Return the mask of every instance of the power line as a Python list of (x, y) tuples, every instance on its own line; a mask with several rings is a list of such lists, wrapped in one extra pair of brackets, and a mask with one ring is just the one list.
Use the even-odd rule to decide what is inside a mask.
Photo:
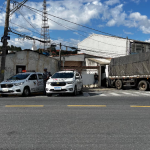
[(9, 22), (17, 26), (25, 29), (34, 33), (41, 35), (39, 32), (36, 32), (28, 29), (19, 25), (14, 23), (11, 21)]
[[(93, 39), (89, 37), (91, 39), (95, 41), (103, 43), (109, 45), (117, 47), (121, 47), (125, 48), (127, 47), (115, 45), (107, 43), (97, 40)], [(68, 27), (65, 26), (60, 23), (57, 22), (49, 18), (46, 18), (54, 22), (59, 25), (64, 27), (72, 31), (74, 31)], [(34, 11), (29, 8), (27, 8), (34, 12), (42, 16), (42, 15)], [(80, 35), (86, 37), (85, 35), (78, 33)], [(81, 31), (80, 29), (79, 31)], [(84, 32), (83, 30), (82, 32)], [(87, 32), (86, 31), (86, 33), (87, 33)]]
[(21, 10), (18, 10), (19, 12), (28, 23), (29, 25), (30, 23), (30, 26), (38, 32), (41, 33), (28, 21), (20, 11)]
[[(84, 49), (82, 50), (86, 50), (88, 49)], [(98, 51), (93, 51), (96, 52)], [(55, 23), (57, 23), (56, 21)], [(99, 48), (98, 50), (100, 50)], [(103, 53), (102, 51), (101, 53)], [(32, 11), (33, 11), (33, 10), (32, 9)], [(34, 10), (34, 12), (35, 12), (35, 11)], [(37, 12), (36, 11), (36, 13), (37, 13)], [(51, 20), (51, 19), (50, 18), (50, 20)], [(52, 19), (52, 21), (53, 21), (53, 20)], [(17, 30), (16, 29), (16, 31), (17, 31)], [(33, 32), (33, 31), (32, 30), (32, 32)], [(69, 47), (69, 46), (68, 45), (68, 47)], [(85, 46), (84, 45), (84, 47), (85, 47)]]
[[(92, 47), (82, 46), (82, 47), (86, 47), (92, 49), (92, 50), (89, 50), (89, 49), (81, 49), (81, 48), (76, 48), (81, 50), (90, 51), (90, 52), (98, 52), (98, 51), (96, 51), (96, 50), (101, 50), (101, 49), (96, 49), (96, 48), (94, 48), (95, 49), (95, 51), (93, 51), (93, 48)], [(19, 30), (13, 29), (12, 27), (11, 29), (15, 30), (16, 32), (18, 32), (22, 34), (21, 32), (18, 31)], [(62, 46), (65, 46), (71, 48), (71, 46), (62, 45)], [(105, 52), (103, 52), (104, 50), (99, 53), (105, 53)], [(116, 54), (111, 52), (109, 53)], [(29, 31), (31, 31), (30, 29)], [(57, 41), (58, 39), (56, 39)], [(14, 23), (13, 23), (14, 24)], [(16, 24), (15, 25), (16, 25)], [(21, 27), (21, 26), (20, 26)], [(26, 29), (26, 28), (25, 28)], [(28, 29), (27, 29), (28, 30)], [(24, 35), (25, 36), (25, 35)], [(53, 38), (52, 38), (53, 39)], [(106, 50), (105, 51), (106, 51)]]
[[(10, 23), (22, 28), (24, 28), (24, 29), (32, 32), (40, 35), (39, 33), (28, 29), (24, 27), (14, 23), (11, 21), (10, 22)], [(52, 37), (51, 37), (51, 39), (56, 40), (60, 40)], [(67, 43), (74, 44), (75, 46), (75, 44), (70, 42), (64, 41)], [(11, 29), (13, 29), (12, 27)], [(21, 32), (20, 31), (20, 33), (21, 33)], [(77, 45), (77, 44), (76, 43), (76, 45)]]
[[(95, 40), (95, 39), (93, 39), (93, 38), (89, 37), (91, 40), (96, 41), (101, 43), (103, 43), (108, 45), (115, 46), (115, 47), (123, 47), (123, 48), (127, 48), (123, 46), (118, 46), (119, 45), (109, 44), (110, 43), (102, 42), (103, 41)], [(60, 23), (59, 23), (47, 17), (47, 19), (51, 20), (52, 22), (55, 22), (57, 24), (66, 28), (72, 31), (74, 31), (74, 30), (72, 30), (74, 28), (70, 29), (70, 27), (65, 26)], [(34, 10), (31, 9), (35, 9), (26, 5), (23, 5), (32, 11), (42, 16), (42, 15), (36, 12)], [(85, 36), (85, 35), (78, 33), (80, 35), (85, 37), (87, 37), (87, 36)], [(80, 31), (85, 33), (89, 33), (84, 31), (78, 30), (77, 31)], [(42, 12), (39, 10), (36, 9), (35, 10)], [(117, 36), (113, 36), (113, 37), (117, 37)], [(119, 37), (119, 38), (122, 38), (122, 37)], [(125, 38), (123, 38), (124, 40)], [(56, 18), (57, 18), (57, 17)], [(75, 31), (76, 32), (76, 31)]]
[[(67, 20), (62, 18), (48, 13), (48, 15), (49, 15), (56, 18), (63, 20), (70, 23), (75, 24), (82, 27), (92, 30), (105, 34), (110, 35), (114, 37), (120, 38), (124, 38), (122, 37), (118, 37), (120, 36), (113, 35), (109, 33), (104, 32), (99, 30), (97, 30), (93, 28), (88, 27), (74, 22)], [(36, 11), (43, 12), (39, 10), (26, 5), (24, 5), (25, 7), (36, 10)]]
[(16, 1), (13, 1), (14, 3), (18, 3), (18, 5), (9, 12), (11, 12), (10, 16), (11, 15), (16, 11), (19, 9), (20, 9), (20, 7), (24, 5), (28, 0), (24, 0), (20, 3)]

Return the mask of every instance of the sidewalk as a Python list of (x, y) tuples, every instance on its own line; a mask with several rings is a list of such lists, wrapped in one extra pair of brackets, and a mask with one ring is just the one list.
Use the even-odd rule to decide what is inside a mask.
[(94, 92), (105, 91), (116, 90), (116, 88), (112, 88), (100, 87), (93, 88), (89, 87), (84, 87), (83, 90), (83, 92)]

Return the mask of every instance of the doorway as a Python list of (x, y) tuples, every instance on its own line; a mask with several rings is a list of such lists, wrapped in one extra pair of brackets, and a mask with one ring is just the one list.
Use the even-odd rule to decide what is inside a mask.
[(20, 73), (24, 70), (26, 70), (26, 66), (21, 65), (17, 65), (16, 68), (16, 74), (19, 73)]

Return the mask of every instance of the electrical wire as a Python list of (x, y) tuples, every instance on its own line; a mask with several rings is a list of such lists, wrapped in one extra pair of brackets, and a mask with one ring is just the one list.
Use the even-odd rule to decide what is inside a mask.
[[(120, 38), (124, 38), (122, 37), (121, 37), (108, 33), (98, 30), (97, 30), (93, 28), (88, 27), (74, 22), (67, 20), (57, 16), (47, 13), (47, 14), (51, 16), (65, 21), (70, 23), (75, 24), (82, 27), (92, 30), (105, 34), (110, 35), (114, 37)], [(26, 5), (24, 5), (25, 7), (36, 10), (36, 11), (43, 12), (39, 10)]]
[(35, 29), (39, 34), (40, 32), (28, 21), (20, 11), (21, 10), (18, 10), (19, 12), (28, 23), (28, 25), (29, 23), (31, 27)]
[[(59, 23), (54, 21), (53, 20), (48, 18), (50, 20), (62, 26), (63, 25)], [(28, 9), (30, 9), (27, 7), (30, 7), (25, 5)], [(30, 10), (33, 9), (35, 8), (31, 8)], [(18, 32), (17, 29), (16, 31)], [(113, 45), (116, 46), (118, 45)], [(99, 40), (98, 42), (100, 42)], [(106, 44), (108, 44), (107, 42)], [(100, 50), (99, 48), (98, 50)], [(94, 52), (96, 52), (95, 50)], [(40, 15), (41, 15), (42, 14), (40, 14)], [(32, 32), (33, 32), (33, 31), (32, 30)], [(83, 35), (82, 34), (82, 36), (83, 36)], [(96, 40), (95, 39), (95, 41), (96, 41)], [(110, 43), (110, 45), (111, 45), (111, 44)], [(84, 47), (85, 47), (85, 46), (84, 45)], [(119, 47), (120, 47), (120, 46), (119, 45)], [(33, 11), (33, 10), (32, 10), (32, 11)], [(35, 11), (34, 11), (34, 12), (35, 12)], [(37, 12), (36, 12), (36, 13), (37, 13)], [(38, 13), (38, 14), (39, 14), (39, 13)]]
[[(89, 37), (91, 40), (95, 41), (109, 45), (117, 47), (121, 47), (125, 48), (127, 47), (115, 45), (104, 42), (98, 40), (92, 39), (94, 38)], [(70, 29), (72, 28), (65, 26), (64, 25), (53, 20), (47, 17), (47, 19), (51, 20), (51, 21), (56, 23), (57, 24), (66, 28), (72, 31), (77, 32), (73, 30), (72, 29), (74, 28)], [(32, 10), (33, 9), (35, 8), (30, 7), (26, 5), (23, 5), (32, 11), (42, 16), (42, 15)], [(78, 34), (82, 36), (86, 37), (88, 36), (86, 36), (82, 34), (78, 33)], [(84, 31), (78, 30), (76, 31), (79, 31), (84, 32), (85, 33), (89, 33)], [(42, 11), (36, 9), (34, 10), (36, 10), (41, 12)], [(114, 36), (112, 37), (116, 37), (118, 36)], [(124, 37), (123, 39), (125, 39)], [(57, 17), (56, 16), (56, 18), (57, 18)], [(121, 36), (121, 38), (122, 38), (122, 37)]]
[(40, 35), (42, 35), (38, 32), (36, 32), (28, 29), (19, 25), (14, 23), (11, 21), (9, 22), (17, 26), (27, 30), (37, 34)]
[[(102, 50), (100, 49), (93, 48), (96, 49), (94, 50), (96, 51), (93, 51), (93, 49), (92, 47), (86, 47), (92, 49), (92, 50), (87, 49), (76, 48), (79, 49), (92, 52), (98, 52), (98, 51), (95, 50), (98, 50)], [(17, 32), (21, 33), (21, 34), (23, 33), (15, 29), (11, 28), (12, 29), (16, 31)], [(63, 46), (72, 48), (71, 47), (71, 46), (61, 45)], [(104, 51), (108, 51), (106, 50), (104, 50), (100, 52), (101, 53), (105, 53), (107, 52), (102, 52)], [(114, 54), (116, 53), (108, 52)], [(87, 46), (83, 46), (81, 47), (85, 47)], [(31, 31), (30, 29), (29, 31)], [(13, 22), (13, 24), (14, 24), (14, 23)], [(20, 25), (20, 27), (21, 27), (21, 26)], [(26, 29), (26, 28), (25, 27), (25, 29)], [(28, 29), (27, 28), (27, 30), (28, 30)], [(25, 35), (24, 34), (24, 36), (25, 36)]]
[[(39, 34), (39, 33), (28, 29), (19, 25), (14, 23), (11, 21), (9, 22), (17, 26), (25, 29), (32, 32), (37, 34), (40, 35), (42, 34)], [(56, 40), (60, 40), (52, 37), (51, 37), (51, 39)], [(66, 43), (74, 44), (75, 45), (74, 43), (68, 42), (66, 40)], [(11, 29), (13, 29), (12, 27)], [(21, 32), (20, 31), (20, 33), (21, 33)], [(77, 45), (77, 44), (76, 43), (76, 45)]]
[[(109, 45), (117, 47), (121, 47), (125, 48), (127, 47), (115, 45), (107, 43), (97, 40), (93, 39), (89, 37), (91, 39), (95, 41)], [(66, 28), (72, 31), (74, 31), (68, 27), (65, 26), (60, 23), (57, 22), (52, 20), (53, 19), (48, 18), (47, 19), (51, 20), (51, 21), (56, 23), (57, 24)], [(42, 16), (42, 15), (30, 9), (32, 11)], [(86, 37), (85, 35), (78, 33), (80, 35)], [(29, 9), (29, 8), (28, 7), (28, 9)]]

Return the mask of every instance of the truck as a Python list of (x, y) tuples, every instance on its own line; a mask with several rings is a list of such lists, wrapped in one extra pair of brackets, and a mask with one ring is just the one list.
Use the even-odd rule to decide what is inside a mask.
[(146, 91), (146, 90), (150, 89), (150, 52), (146, 52), (144, 53), (130, 54), (130, 55), (114, 58), (112, 58), (110, 63), (108, 67), (108, 76), (106, 79), (106, 86), (109, 87), (115, 87), (118, 89), (122, 89), (126, 86), (130, 87), (134, 87), (142, 91)]

